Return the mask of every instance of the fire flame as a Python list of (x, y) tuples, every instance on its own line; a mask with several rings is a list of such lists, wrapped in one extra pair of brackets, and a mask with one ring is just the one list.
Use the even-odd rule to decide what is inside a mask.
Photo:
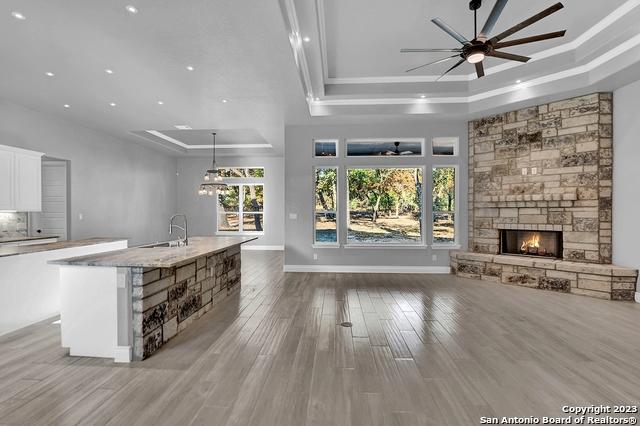
[(528, 248), (539, 248), (539, 241), (540, 239), (539, 234), (535, 234), (527, 241), (523, 241), (521, 248), (522, 251), (527, 251)]

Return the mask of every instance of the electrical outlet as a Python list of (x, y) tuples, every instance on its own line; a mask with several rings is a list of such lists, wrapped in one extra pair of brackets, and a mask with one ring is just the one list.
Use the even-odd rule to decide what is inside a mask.
[(317, 253), (314, 253), (313, 255), (313, 259), (316, 260), (318, 260), (318, 256)]
[(298, 213), (289, 213), (289, 219), (293, 220), (297, 220), (298, 215), (296, 214)]
[(82, 221), (84, 217), (83, 214), (84, 213), (80, 213), (78, 214), (78, 218), (81, 222)]
[(432, 261), (435, 262), (436, 262), (438, 258), (436, 254), (433, 254), (432, 257)]

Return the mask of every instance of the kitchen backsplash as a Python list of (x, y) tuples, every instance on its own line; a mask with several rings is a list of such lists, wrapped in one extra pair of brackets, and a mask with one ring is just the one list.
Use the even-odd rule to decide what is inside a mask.
[(28, 234), (28, 214), (23, 212), (0, 212), (0, 237), (9, 237), (22, 235), (27, 236)]

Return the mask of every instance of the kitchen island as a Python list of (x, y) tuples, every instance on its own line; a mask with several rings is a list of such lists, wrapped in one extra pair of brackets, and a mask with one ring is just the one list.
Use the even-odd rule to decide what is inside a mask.
[(89, 238), (85, 239), (44, 243), (40, 239), (38, 244), (0, 247), (0, 313), (0, 336), (40, 321), (57, 316), (60, 312), (60, 299), (59, 268), (48, 263), (52, 260), (99, 253), (126, 248), (128, 244), (127, 238)]
[(57, 260), (50, 263), (60, 266), (61, 301), (61, 339), (63, 347), (69, 347), (70, 355), (112, 358), (117, 362), (128, 362), (147, 358), (173, 337), (240, 287), (240, 245), (257, 238), (253, 237), (190, 237), (188, 246), (170, 247), (159, 245), (138, 247), (101, 254)]

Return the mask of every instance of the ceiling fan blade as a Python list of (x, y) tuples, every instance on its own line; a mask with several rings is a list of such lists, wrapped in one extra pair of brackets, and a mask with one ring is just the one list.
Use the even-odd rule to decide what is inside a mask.
[(513, 54), (505, 52), (493, 51), (489, 53), (488, 52), (488, 56), (504, 59), (522, 62), (528, 62), (531, 58), (529, 57)]
[(502, 12), (508, 1), (509, 0), (497, 0), (478, 37), (480, 39), (486, 39), (493, 29), (499, 18)]
[(490, 39), (490, 42), (494, 44), (507, 37), (521, 30), (546, 17), (556, 12), (564, 7), (562, 3), (556, 3), (556, 4), (533, 16), (526, 20), (495, 36)]
[(435, 80), (438, 81), (451, 71), (459, 66), (465, 62), (465, 60), (463, 57), (462, 59), (440, 76)]
[(493, 47), (494, 49), (498, 49), (512, 46), (524, 44), (556, 38), (565, 36), (566, 30), (554, 32), (533, 36), (527, 37), (519, 39), (503, 42), (496, 43)]
[(458, 41), (463, 45), (470, 44), (470, 41), (463, 36), (439, 18), (435, 18), (431, 20), (431, 21), (440, 28)]
[(399, 51), (402, 53), (411, 53), (432, 52), (458, 52), (462, 50), (460, 49), (434, 49), (424, 48), (426, 49), (418, 48), (403, 48)]
[(475, 62), (475, 67), (478, 79), (484, 76), (485, 75), (484, 71), (483, 62), (481, 61), (476, 63)]
[(439, 63), (444, 62), (453, 58), (458, 57), (460, 56), (458, 55), (454, 55), (449, 57), (444, 58), (434, 61), (415, 67), (408, 70), (405, 72), (410, 72), (418, 69), (423, 67)]

